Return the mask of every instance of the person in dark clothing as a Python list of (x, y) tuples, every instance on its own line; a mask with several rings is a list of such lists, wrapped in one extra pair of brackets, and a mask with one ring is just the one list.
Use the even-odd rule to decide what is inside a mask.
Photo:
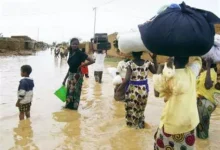
[[(70, 42), (69, 55), (68, 61), (69, 69), (65, 78), (64, 79), (63, 84), (64, 86), (68, 77), (67, 88), (67, 92), (66, 105), (65, 107), (69, 109), (77, 110), (80, 102), (81, 91), (83, 80), (83, 76), (81, 72), (81, 67), (90, 65), (94, 63), (94, 60), (86, 54), (82, 52), (79, 48), (79, 41), (77, 38), (73, 38)], [(86, 64), (82, 62), (86, 62), (85, 61), (87, 60)]]

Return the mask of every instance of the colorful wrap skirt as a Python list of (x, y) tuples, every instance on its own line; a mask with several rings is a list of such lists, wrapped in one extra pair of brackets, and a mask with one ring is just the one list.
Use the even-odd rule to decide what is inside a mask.
[(158, 129), (154, 137), (155, 141), (154, 146), (154, 150), (192, 150), (194, 149), (195, 139), (195, 135), (194, 130), (186, 133), (179, 134), (175, 134), (171, 135), (172, 134), (165, 133), (164, 128), (160, 129)]
[(207, 139), (209, 136), (209, 130), (210, 120), (212, 112), (216, 109), (216, 105), (214, 104), (210, 101), (203, 97), (199, 98), (197, 100), (198, 113), (199, 113), (200, 122), (196, 129), (197, 137), (201, 139)]
[(148, 96), (148, 90), (149, 92), (148, 84), (147, 80), (144, 80), (140, 81), (130, 81), (128, 85), (127, 84), (125, 99), (126, 118), (126, 122), (127, 126), (139, 129), (145, 128), (145, 118), (144, 113), (147, 102)]
[(69, 109), (76, 110), (78, 110), (78, 107), (80, 102), (81, 92), (83, 80), (83, 74), (82, 76), (81, 72), (77, 72), (79, 73), (69, 73), (67, 87), (67, 94), (66, 105), (65, 107)]

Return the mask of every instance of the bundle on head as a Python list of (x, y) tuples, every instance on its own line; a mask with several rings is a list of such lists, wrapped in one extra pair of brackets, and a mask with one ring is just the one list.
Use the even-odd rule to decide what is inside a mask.
[(139, 25), (139, 29), (141, 36), (141, 38), (146, 48), (153, 53), (160, 55), (173, 56), (200, 56), (206, 54), (210, 50), (214, 43), (214, 36), (215, 32), (214, 28), (214, 24), (220, 23), (220, 19), (217, 16), (210, 12), (188, 6), (183, 2), (181, 5), (173, 4), (166, 8), (165, 10), (161, 11), (159, 15), (153, 20), (147, 23)]
[(220, 63), (220, 35), (216, 34), (215, 37), (214, 41), (214, 45), (212, 47), (209, 52), (202, 56), (203, 59), (208, 60), (206, 59), (210, 59), (215, 63)]

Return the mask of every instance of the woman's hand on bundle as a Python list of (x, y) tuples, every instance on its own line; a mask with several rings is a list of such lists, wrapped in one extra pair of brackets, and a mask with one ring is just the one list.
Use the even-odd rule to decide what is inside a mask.
[(213, 86), (213, 82), (211, 78), (210, 68), (212, 61), (211, 59), (207, 59), (206, 61), (206, 65), (207, 73), (206, 74), (205, 85), (204, 85), (207, 90), (208, 88), (208, 90), (212, 88)]
[(170, 57), (168, 58), (167, 67), (172, 68), (173, 68), (174, 62), (174, 57)]
[(215, 85), (215, 89), (220, 90), (220, 83), (216, 83)]
[(209, 90), (210, 89), (213, 87), (213, 81), (209, 79), (208, 78), (205, 82), (205, 88)]
[(151, 55), (149, 52), (149, 54), (153, 61), (157, 61), (157, 54), (152, 53)]
[(151, 55), (149, 52), (149, 56), (152, 58), (153, 62), (154, 63), (149, 66), (149, 68), (150, 72), (154, 74), (155, 74), (158, 68), (157, 58), (157, 54), (152, 53)]

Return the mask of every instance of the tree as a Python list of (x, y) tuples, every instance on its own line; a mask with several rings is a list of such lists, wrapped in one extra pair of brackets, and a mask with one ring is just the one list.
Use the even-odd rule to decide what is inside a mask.
[(0, 33), (0, 37), (3, 37), (3, 35), (4, 34)]

